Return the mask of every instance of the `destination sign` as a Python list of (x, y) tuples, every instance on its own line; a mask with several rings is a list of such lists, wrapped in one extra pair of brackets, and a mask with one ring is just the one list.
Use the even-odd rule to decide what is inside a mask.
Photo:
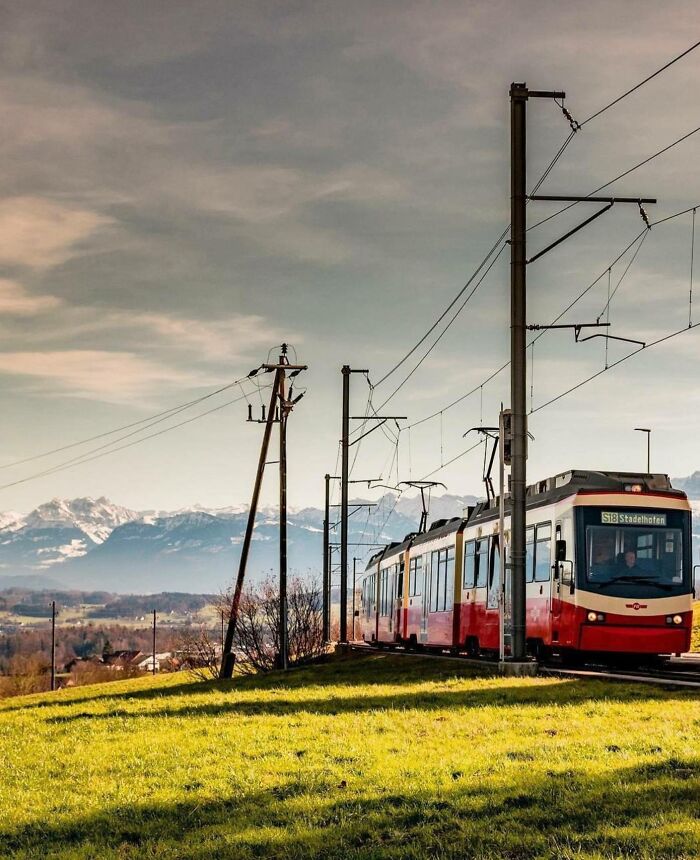
[(634, 526), (658, 526), (665, 527), (667, 524), (667, 514), (653, 513), (617, 511), (601, 511), (601, 524), (608, 524)]

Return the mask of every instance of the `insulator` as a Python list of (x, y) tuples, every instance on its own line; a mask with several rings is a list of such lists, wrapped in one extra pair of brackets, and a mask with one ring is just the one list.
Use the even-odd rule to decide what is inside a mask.
[(266, 408), (264, 404), (263, 403), (261, 407), (262, 415), (261, 420), (264, 421), (266, 420)]
[(253, 421), (252, 412), (252, 404), (248, 403), (248, 421)]

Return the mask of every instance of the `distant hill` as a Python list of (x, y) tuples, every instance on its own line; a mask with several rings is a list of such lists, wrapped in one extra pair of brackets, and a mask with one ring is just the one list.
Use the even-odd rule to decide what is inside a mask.
[(700, 471), (695, 471), (689, 476), (682, 478), (671, 478), (672, 486), (685, 491), (689, 498), (694, 499), (700, 499)]

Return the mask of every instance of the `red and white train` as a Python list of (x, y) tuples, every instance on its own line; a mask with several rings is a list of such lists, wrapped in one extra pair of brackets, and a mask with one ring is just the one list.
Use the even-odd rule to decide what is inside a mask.
[[(672, 487), (667, 475), (579, 471), (561, 473), (527, 489), (526, 636), (529, 651), (537, 656), (670, 655), (689, 650), (692, 621), (691, 509), (685, 493)], [(465, 509), (463, 516), (435, 522), (426, 533), (410, 535), (401, 543), (391, 544), (371, 557), (362, 578), (359, 624), (362, 639), (369, 643), (466, 651), (473, 655), (499, 652), (499, 598), (502, 585), (500, 565), (498, 499)], [(509, 501), (506, 497), (504, 526), (506, 558), (510, 523)]]

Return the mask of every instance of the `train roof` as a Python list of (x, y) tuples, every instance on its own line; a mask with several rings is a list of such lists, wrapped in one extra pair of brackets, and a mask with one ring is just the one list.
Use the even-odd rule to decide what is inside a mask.
[[(673, 487), (667, 474), (651, 473), (619, 472), (571, 469), (528, 486), (526, 492), (526, 503), (528, 507), (535, 507), (558, 501), (580, 492), (613, 491), (625, 492), (631, 484), (640, 484), (645, 492), (683, 499), (687, 498), (686, 493)], [(420, 534), (412, 533), (406, 536), (403, 541), (391, 543), (373, 554), (366, 565), (367, 571), (383, 560), (399, 554), (411, 546), (418, 546), (457, 531), (464, 525), (493, 519), (499, 513), (499, 497), (489, 502), (483, 501), (472, 507), (464, 508), (463, 515), (434, 521), (426, 532)], [(505, 494), (505, 510), (510, 513), (511, 495)]]
[[(532, 507), (552, 503), (580, 492), (613, 491), (625, 492), (630, 485), (637, 484), (642, 486), (643, 492), (654, 493), (685, 499), (687, 495), (681, 490), (673, 488), (668, 475), (661, 473), (650, 474), (629, 472), (615, 472), (572, 469), (528, 486), (526, 490), (526, 505)], [(499, 496), (490, 503), (486, 502), (479, 503), (469, 522), (492, 518), (498, 512)], [(510, 512), (511, 500), (510, 493), (505, 495), (505, 509)]]

